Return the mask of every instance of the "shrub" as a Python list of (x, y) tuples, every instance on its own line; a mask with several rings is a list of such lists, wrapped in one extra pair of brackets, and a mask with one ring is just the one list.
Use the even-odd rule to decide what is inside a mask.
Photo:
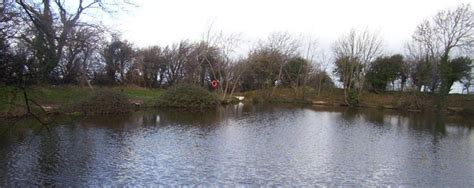
[(347, 100), (349, 104), (348, 105), (352, 107), (358, 106), (359, 104), (359, 95), (356, 91), (350, 90), (352, 91), (349, 91)]
[(199, 109), (216, 107), (218, 103), (217, 96), (211, 93), (205, 89), (201, 87), (192, 85), (179, 85), (169, 89), (162, 94), (158, 99), (157, 106), (162, 107), (182, 108), (193, 109)]
[(92, 95), (81, 101), (75, 105), (74, 110), (77, 111), (82, 112), (87, 115), (88, 114), (118, 114), (127, 113), (131, 111), (131, 106), (126, 95), (115, 91), (109, 90), (102, 90), (100, 91), (95, 91)]

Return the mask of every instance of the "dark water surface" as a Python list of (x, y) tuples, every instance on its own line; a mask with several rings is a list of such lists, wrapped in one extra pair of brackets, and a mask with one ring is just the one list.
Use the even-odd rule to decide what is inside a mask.
[(51, 134), (26, 120), (0, 139), (0, 187), (43, 185), (69, 186), (102, 185), (200, 185), (204, 186), (225, 185), (336, 185), (361, 186), (380, 185), (473, 187), (474, 183), (474, 136), (472, 120), (450, 120), (431, 114), (402, 114), (372, 109), (359, 110), (306, 108), (282, 106), (254, 106), (234, 105), (214, 112), (202, 113), (155, 111), (140, 112), (116, 117), (57, 118), (58, 125), (52, 127)]

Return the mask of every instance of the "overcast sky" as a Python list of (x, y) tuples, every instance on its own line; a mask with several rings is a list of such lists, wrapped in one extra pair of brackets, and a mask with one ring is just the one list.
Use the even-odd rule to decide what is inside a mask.
[(440, 10), (447, 8), (453, 8), (462, 3), (469, 3), (474, 4), (472, 0), (343, 0), (136, 0), (137, 8), (115, 16), (106, 22), (123, 33), (123, 38), (133, 42), (138, 48), (153, 45), (166, 45), (185, 39), (195, 40), (199, 39), (210, 23), (214, 23), (214, 29), (222, 30), (226, 33), (241, 33), (245, 41), (255, 41), (265, 37), (270, 33), (276, 31), (286, 31), (293, 34), (310, 35), (317, 39), (322, 48), (330, 48), (331, 44), (342, 34), (347, 33), (351, 28), (362, 29), (367, 28), (371, 30), (380, 32), (385, 42), (385, 48), (387, 52), (392, 53), (403, 52), (403, 44), (408, 40), (418, 24), (424, 19), (431, 17)]

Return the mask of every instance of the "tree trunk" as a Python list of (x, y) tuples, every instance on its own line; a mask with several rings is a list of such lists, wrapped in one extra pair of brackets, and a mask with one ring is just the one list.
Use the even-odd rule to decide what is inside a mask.
[[(283, 69), (283, 65), (286, 64), (282, 62), (282, 64), (280, 65), (278, 77), (277, 76), (278, 80), (279, 81), (281, 82), (281, 76)], [(278, 85), (279, 84), (274, 83), (274, 86), (270, 95), (270, 97), (273, 97), (275, 91)]]
[(318, 96), (320, 96), (322, 85), (322, 77), (320, 73), (319, 77), (318, 88)]

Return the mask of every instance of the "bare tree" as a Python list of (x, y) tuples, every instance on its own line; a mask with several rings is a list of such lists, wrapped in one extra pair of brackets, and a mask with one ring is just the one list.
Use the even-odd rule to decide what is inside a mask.
[(222, 100), (226, 99), (228, 93), (230, 92), (230, 96), (232, 96), (242, 72), (242, 67), (239, 63), (243, 61), (238, 60), (238, 56), (236, 54), (236, 50), (242, 42), (241, 38), (241, 34), (236, 33), (226, 34), (222, 31), (217, 31), (213, 29), (214, 23), (211, 23), (203, 34), (203, 41), (211, 46), (216, 48), (219, 51), (220, 61), (215, 64), (216, 65), (209, 64), (209, 67), (214, 78), (219, 80), (219, 86), (218, 92), (222, 95)]
[(227, 93), (231, 94), (229, 95), (231, 98), (240, 79), (241, 75), (243, 71), (243, 66), (241, 66), (241, 60), (239, 60), (236, 54), (236, 50), (241, 42), (240, 34), (230, 34), (228, 35), (222, 35), (217, 44), (218, 48), (221, 51), (222, 61), (217, 72), (221, 80), (221, 85), (220, 89), (222, 94), (223, 94), (222, 98), (226, 99)]
[(187, 64), (189, 69), (188, 74), (192, 73), (193, 76), (189, 77), (189, 80), (194, 83), (204, 86), (212, 79), (218, 79), (217, 76), (215, 67), (219, 66), (221, 61), (221, 57), (220, 52), (218, 48), (204, 41), (199, 41), (201, 42), (194, 43), (191, 61)]
[(436, 32), (433, 28), (431, 23), (427, 20), (425, 20), (419, 25), (418, 25), (416, 30), (412, 37), (413, 41), (407, 44), (407, 49), (413, 65), (415, 66), (413, 70), (413, 81), (417, 82), (414, 85), (418, 87), (418, 91), (422, 85), (426, 91), (427, 87), (432, 93), (438, 88), (440, 81), (439, 68), (440, 58), (442, 53), (440, 50), (440, 44), (436, 37)]
[(326, 74), (330, 64), (331, 60), (331, 59), (326, 52), (327, 51), (321, 50), (320, 49), (319, 53), (316, 58), (318, 59), (315, 62), (315, 73), (320, 76), (318, 76), (318, 96), (320, 96), (322, 87), (323, 85), (323, 80), (326, 79), (323, 75)]
[(143, 75), (143, 80), (146, 87), (156, 87), (161, 86), (163, 81), (165, 77), (165, 73), (167, 68), (163, 51), (160, 46), (152, 46), (139, 50), (137, 53), (136, 63), (141, 64), (141, 71)]
[(433, 47), (437, 44), (434, 44), (430, 41), (429, 43), (419, 42), (414, 36), (414, 40), (408, 43), (407, 43), (405, 47), (406, 51), (405, 55), (408, 66), (413, 91), (420, 91), (422, 88), (425, 93), (428, 89), (430, 92), (434, 92), (438, 88), (440, 80), (439, 73), (439, 53), (437, 49)]
[(87, 25), (75, 27), (71, 34), (74, 38), (68, 41), (64, 48), (63, 57), (59, 63), (57, 68), (61, 77), (62, 83), (79, 83), (83, 85), (87, 83), (90, 87), (88, 72), (89, 65), (93, 60), (95, 54), (99, 53), (101, 46), (100, 44), (103, 43), (104, 37), (104, 32), (103, 28), (99, 27), (90, 27)]
[(453, 72), (450, 62), (450, 57), (453, 51), (457, 50), (460, 51), (472, 49), (474, 46), (474, 13), (471, 8), (470, 4), (461, 4), (455, 9), (449, 9), (440, 11), (430, 20), (426, 20), (419, 25), (413, 36), (414, 40), (429, 49), (430, 55), (437, 57), (439, 60), (439, 73), (441, 81), (439, 89), (438, 109), (442, 107), (446, 97), (450, 91), (452, 85), (455, 80), (450, 78)]
[(278, 80), (274, 80), (275, 83), (271, 92), (269, 96), (273, 96), (274, 93), (279, 84), (276, 82), (281, 82), (282, 78), (283, 70), (284, 65), (290, 61), (293, 57), (297, 56), (298, 50), (300, 47), (300, 42), (293, 36), (287, 32), (276, 32), (270, 34), (268, 38), (264, 41), (260, 41), (259, 45), (261, 49), (266, 48), (272, 53), (282, 55), (281, 62), (275, 62), (278, 63), (278, 74), (276, 78)]
[(17, 7), (16, 7), (14, 2), (12, 1), (2, 1), (2, 5), (0, 14), (2, 14), (0, 17), (0, 38), (4, 40), (9, 40), (17, 38), (20, 33), (23, 32), (25, 26), (24, 21), (24, 17), (21, 13), (21, 10)]
[(451, 78), (453, 73), (453, 69), (450, 65), (449, 58), (452, 51), (456, 49), (468, 49), (474, 47), (474, 14), (469, 4), (462, 4), (454, 10), (447, 10), (439, 12), (433, 19), (434, 25), (434, 29), (437, 33), (436, 37), (440, 42), (442, 46), (441, 67), (440, 73), (441, 79), (440, 96), (438, 108), (441, 108), (444, 104), (444, 98), (448, 95), (455, 80)]
[(443, 58), (447, 58), (452, 50), (456, 48), (467, 49), (471, 49), (474, 45), (474, 13), (471, 8), (470, 4), (462, 4), (454, 10), (448, 10), (440, 11), (433, 19), (433, 29), (435, 32), (434, 38), (440, 42), (441, 50)]
[(108, 78), (110, 82), (115, 83), (117, 82), (121, 84), (126, 84), (126, 79), (125, 74), (132, 64), (133, 57), (134, 55), (134, 51), (131, 44), (127, 41), (123, 41), (116, 37), (113, 37), (112, 41), (107, 45), (103, 51), (103, 57), (106, 65), (105, 67)]
[(360, 32), (353, 29), (347, 34), (342, 36), (334, 43), (333, 48), (335, 58), (345, 65), (339, 72), (343, 82), (344, 92), (346, 103), (349, 104), (348, 97), (349, 97), (349, 93), (354, 92), (359, 95), (364, 87), (365, 78), (365, 74), (369, 65), (375, 57), (382, 53), (382, 41), (379, 34), (368, 31), (367, 29)]
[(295, 92), (296, 98), (300, 90), (300, 86), (302, 86), (301, 95), (302, 99), (305, 99), (305, 94), (307, 82), (309, 78), (309, 74), (313, 71), (318, 63), (316, 60), (318, 55), (319, 48), (318, 47), (318, 42), (317, 40), (312, 38), (313, 37), (301, 37), (301, 39), (299, 39), (300, 45), (299, 43), (301, 53), (305, 56), (303, 56), (305, 62), (302, 66), (298, 66), (298, 70), (296, 76), (296, 78), (293, 83), (297, 83), (292, 85), (295, 90)]
[(67, 1), (63, 0), (44, 0), (40, 1), (30, 0), (16, 0), (16, 2), (22, 9), (35, 31), (34, 41), (30, 36), (22, 35), (22, 39), (29, 43), (39, 51), (43, 51), (42, 53), (38, 54), (41, 65), (40, 70), (41, 79), (44, 81), (48, 79), (50, 75), (64, 57), (65, 49), (68, 44), (74, 37), (73, 33), (76, 27), (82, 24), (81, 18), (85, 13), (98, 10), (110, 11), (113, 6), (117, 5), (117, 3), (105, 3), (104, 1), (90, 0)]
[(180, 41), (182, 42), (165, 47), (163, 51), (164, 56), (167, 67), (165, 77), (166, 75), (167, 86), (172, 86), (173, 84), (180, 83), (184, 78), (186, 73), (185, 68), (191, 58), (192, 46), (189, 42), (185, 41)]
[(242, 74), (243, 83), (242, 86), (244, 90), (267, 89), (271, 88), (273, 85), (273, 83), (277, 78), (278, 73), (280, 64), (283, 60), (283, 56), (277, 52), (271, 50), (266, 47), (259, 47), (252, 50), (248, 55), (245, 61), (244, 61), (248, 70)]
[(243, 74), (247, 69), (248, 67), (246, 66), (247, 64), (245, 59), (243, 58), (239, 58), (238, 60), (234, 60), (232, 64), (229, 67), (228, 72), (230, 73), (227, 79), (228, 79), (227, 84), (229, 86), (228, 89), (230, 88), (230, 91), (229, 96), (232, 97), (237, 87), (241, 82), (241, 78)]

